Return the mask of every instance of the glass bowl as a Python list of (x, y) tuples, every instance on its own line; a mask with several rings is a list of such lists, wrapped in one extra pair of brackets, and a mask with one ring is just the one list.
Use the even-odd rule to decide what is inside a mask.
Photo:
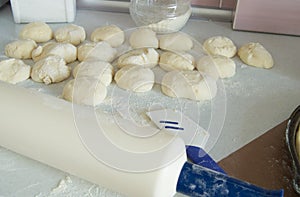
[(170, 33), (179, 31), (186, 23), (189, 18), (191, 14), (191, 4), (190, 0), (131, 0), (129, 10), (130, 10), (130, 14), (137, 26), (146, 26), (150, 28), (158, 33)]

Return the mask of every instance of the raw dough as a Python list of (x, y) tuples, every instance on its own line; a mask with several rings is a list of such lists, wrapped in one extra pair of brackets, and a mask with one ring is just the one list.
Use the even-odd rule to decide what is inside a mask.
[(187, 53), (177, 53), (166, 51), (161, 54), (159, 62), (160, 67), (167, 71), (178, 70), (194, 70), (194, 60), (193, 56)]
[(66, 63), (70, 63), (76, 60), (77, 58), (77, 48), (73, 45), (69, 43), (61, 43), (49, 42), (42, 46), (38, 46), (35, 50), (32, 51), (32, 58), (35, 62), (40, 60), (48, 56), (53, 55), (57, 55), (63, 58), (66, 62)]
[(73, 74), (74, 78), (83, 77), (91, 77), (99, 79), (105, 86), (107, 86), (112, 82), (113, 72), (113, 67), (110, 63), (102, 61), (90, 61), (86, 62), (82, 62), (75, 67), (73, 71)]
[(78, 77), (80, 78), (73, 79), (68, 82), (65, 86), (63, 90), (62, 97), (66, 100), (74, 103), (79, 104), (94, 106), (99, 104), (102, 103), (105, 98), (107, 94), (107, 89), (105, 85), (104, 85), (96, 79), (95, 78), (83, 77)]
[(161, 36), (159, 42), (159, 46), (161, 49), (173, 51), (186, 51), (191, 50), (193, 46), (193, 42), (192, 40), (189, 36), (182, 33), (171, 33), (173, 34), (169, 34), (163, 35)]
[(222, 36), (216, 36), (209, 38), (203, 43), (203, 47), (206, 52), (211, 55), (220, 55), (225, 56), (230, 58), (234, 56), (236, 54), (237, 50), (237, 49), (234, 43), (229, 38)]
[(155, 32), (150, 29), (145, 28), (142, 28), (135, 30), (130, 36), (129, 42), (132, 48), (158, 48), (159, 42)]
[(42, 82), (48, 85), (49, 84), (63, 81), (69, 77), (71, 72), (71, 68), (67, 66), (66, 67), (66, 63), (62, 57), (58, 56), (49, 56), (45, 58), (38, 61), (34, 64), (32, 68), (31, 77), (34, 81), (38, 82)]
[(15, 58), (20, 59), (31, 59), (31, 54), (33, 50), (37, 47), (37, 45), (35, 41), (30, 39), (26, 39), (24, 40), (20, 40), (14, 41), (10, 43), (5, 46), (5, 54), (6, 56)]
[(53, 32), (49, 25), (43, 22), (33, 22), (24, 26), (22, 30), (20, 31), (19, 36), (20, 39), (31, 39), (35, 41), (36, 42), (46, 42), (52, 39), (53, 35)]
[(97, 42), (101, 41), (105, 41), (109, 43), (112, 47), (116, 47), (120, 46), (124, 42), (125, 38), (124, 32), (118, 27), (114, 25), (110, 25), (106, 26), (100, 27), (94, 30), (91, 35), (91, 41)]
[(238, 50), (238, 54), (241, 60), (248, 65), (257, 67), (262, 68), (267, 68), (265, 69), (272, 68), (274, 64), (274, 63), (273, 59), (270, 53), (259, 43), (248, 43), (244, 45)]
[(117, 51), (116, 49), (111, 47), (107, 42), (103, 41), (101, 42), (89, 42), (85, 43), (78, 47), (78, 60), (81, 61), (96, 61), (98, 60), (110, 62), (114, 60), (115, 56), (117, 55)]
[(1, 61), (0, 62), (0, 80), (3, 81), (13, 84), (15, 84), (24, 81), (30, 77), (31, 68), (30, 66), (25, 64), (22, 60), (18, 60), (13, 58)]
[(116, 82), (116, 83), (119, 87), (124, 89), (129, 90), (136, 92), (146, 92), (151, 90), (154, 84), (154, 79), (155, 77), (153, 72), (151, 69), (142, 67), (138, 65), (130, 65), (125, 67), (124, 67), (117, 71), (114, 78)]
[(152, 68), (156, 66), (158, 64), (159, 60), (159, 54), (155, 49), (151, 48), (146, 48), (142, 49), (136, 49), (132, 51), (130, 51), (122, 55), (118, 58), (117, 66), (120, 68), (124, 67), (128, 65), (138, 65), (142, 66), (146, 68)]
[(186, 98), (194, 100), (209, 100), (215, 97), (217, 90), (217, 86), (215, 80), (209, 76), (204, 75), (197, 71), (179, 71), (175, 70), (165, 74), (162, 80), (161, 88), (163, 93), (168, 96), (173, 97), (182, 98)]
[(197, 63), (197, 70), (205, 73), (216, 79), (221, 78), (228, 78), (234, 76), (236, 72), (236, 66), (235, 62), (231, 59), (227, 57), (223, 56), (204, 56), (198, 60)]
[(58, 29), (54, 32), (54, 36), (57, 42), (70, 43), (76, 46), (78, 45), (86, 39), (86, 34), (84, 28), (80, 26), (72, 24), (69, 24), (69, 25), (62, 27)]

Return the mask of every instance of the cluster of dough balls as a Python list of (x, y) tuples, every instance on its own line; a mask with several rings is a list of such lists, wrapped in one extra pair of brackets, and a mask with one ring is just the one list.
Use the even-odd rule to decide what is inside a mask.
[(144, 28), (140, 28), (130, 33), (129, 42), (132, 50), (120, 56), (116, 63), (119, 70), (115, 74), (114, 79), (117, 85), (121, 88), (136, 92), (145, 92), (151, 90), (155, 82), (155, 76), (152, 68), (158, 65), (167, 73), (162, 77), (161, 89), (164, 94), (171, 97), (184, 98), (195, 100), (208, 100), (213, 98), (216, 94), (217, 87), (216, 82), (213, 78), (196, 70), (194, 57), (188, 52), (192, 49), (194, 44), (192, 39), (184, 33), (175, 33), (163, 35), (158, 37), (155, 32), (150, 29)]
[[(155, 82), (155, 76), (152, 69), (158, 65), (166, 72), (161, 81), (161, 89), (164, 94), (171, 97), (184, 98), (195, 100), (208, 100), (214, 98), (217, 92), (216, 79), (221, 78), (228, 78), (234, 76), (236, 71), (236, 64), (231, 58), (238, 54), (242, 61), (249, 65), (264, 68), (271, 68), (273, 64), (272, 56), (260, 43), (249, 43), (243, 46), (238, 50), (232, 41), (228, 37), (216, 36), (205, 40), (203, 47), (207, 54), (196, 61), (190, 53), (194, 46), (193, 40), (187, 35), (180, 32), (158, 36), (151, 29), (141, 28), (134, 30), (130, 35), (128, 40), (132, 50), (119, 56), (115, 62), (118, 69), (115, 73), (112, 63), (118, 53), (118, 47), (122, 46), (125, 41), (125, 32), (115, 25), (108, 25), (96, 28), (90, 36), (90, 41), (86, 41), (86, 34), (84, 28), (78, 25), (70, 24), (62, 27), (53, 32), (48, 24), (41, 22), (33, 22), (24, 26), (19, 35), (19, 39), (7, 44), (5, 48), (5, 55), (11, 58), (0, 62), (0, 80), (15, 84), (30, 78), (37, 82), (48, 84), (61, 82), (69, 78), (72, 72), (73, 77), (64, 87), (62, 97), (67, 100), (77, 104), (98, 105), (106, 98), (108, 85), (114, 80), (119, 88), (135, 92), (146, 92), (151, 90)], [(27, 65), (21, 60), (32, 59), (34, 63), (32, 66)], [(69, 64), (77, 60), (81, 62), (72, 70)]]
[[(1, 72), (0, 80), (2, 80), (14, 84), (25, 80), (31, 77), (32, 80), (43, 83), (48, 84), (60, 82), (68, 78), (71, 72), (71, 67), (66, 64), (74, 62), (77, 58), (77, 50), (76, 46), (84, 40), (86, 36), (84, 29), (82, 27), (72, 24), (59, 28), (54, 33), (50, 26), (43, 22), (33, 22), (24, 26), (19, 33), (19, 39), (8, 43), (5, 47), (5, 55), (11, 59), (1, 61)], [(25, 64), (23, 60), (31, 58), (34, 62), (32, 66)]]
[[(114, 25), (109, 25), (97, 28), (92, 32), (90, 41), (86, 41), (86, 33), (83, 27), (73, 24), (69, 24), (53, 31), (48, 24), (41, 22), (34, 22), (25, 25), (19, 33), (19, 39), (8, 43), (5, 47), (5, 55), (10, 58), (0, 62), (0, 80), (15, 84), (30, 78), (34, 81), (46, 84), (57, 83), (65, 80), (69, 78), (72, 72), (70, 64), (78, 60), (81, 62), (73, 69), (73, 74), (74, 78), (69, 81), (64, 88), (62, 95), (64, 99), (80, 104), (92, 105), (96, 105), (102, 102), (106, 96), (106, 87), (111, 83), (114, 71), (110, 62), (115, 59), (117, 52), (116, 47), (122, 45), (125, 39), (123, 31), (118, 27)], [(28, 65), (23, 62), (27, 59), (32, 59), (34, 65)]]
[(204, 41), (203, 46), (204, 50), (211, 56), (206, 56), (201, 59), (197, 62), (197, 69), (204, 72), (208, 73), (215, 78), (219, 77), (224, 78), (232, 77), (235, 73), (235, 63), (231, 58), (237, 54), (244, 63), (251, 66), (262, 68), (272, 68), (274, 64), (273, 58), (269, 52), (259, 43), (250, 42), (240, 47), (238, 50), (233, 41), (226, 37), (222, 36), (215, 36), (209, 38)]

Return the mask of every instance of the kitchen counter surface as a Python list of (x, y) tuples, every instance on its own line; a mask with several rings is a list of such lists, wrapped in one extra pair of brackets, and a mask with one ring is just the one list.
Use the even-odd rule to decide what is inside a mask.
[[(225, 23), (190, 19), (182, 31), (192, 36), (201, 43), (207, 38), (216, 35), (223, 35), (229, 37), (235, 42), (238, 47), (248, 42), (259, 42), (267, 48), (273, 56), (275, 64), (274, 68), (269, 70), (250, 67), (245, 65), (236, 56), (234, 59), (237, 65), (237, 75), (230, 79), (223, 80), (226, 94), (226, 108), (225, 121), (219, 137), (217, 135), (215, 142), (211, 146), (209, 153), (215, 160), (219, 161), (266, 132), (288, 118), (291, 112), (299, 105), (300, 91), (300, 73), (299, 62), (300, 38), (295, 36), (290, 36), (233, 31), (231, 27), (231, 23)], [(0, 147), (0, 197), (39, 196), (37, 197), (52, 196), (119, 196), (116, 193), (100, 187), (78, 178), (19, 155), (8, 150)], [(78, 10), (75, 23), (86, 28), (88, 38), (92, 30), (99, 26), (107, 24), (115, 24), (119, 26), (123, 29), (133, 28), (135, 25), (128, 14)], [(24, 24), (14, 24), (12, 14), (9, 5), (0, 8), (0, 59), (5, 59), (4, 54), (4, 46), (9, 42), (17, 38), (18, 33)], [(54, 29), (65, 24), (51, 24), (51, 27)], [(208, 117), (211, 114), (204, 114), (204, 119)]]

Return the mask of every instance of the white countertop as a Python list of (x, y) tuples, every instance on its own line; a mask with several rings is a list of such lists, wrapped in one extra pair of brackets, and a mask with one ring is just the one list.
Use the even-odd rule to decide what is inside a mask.
[[(243, 65), (237, 57), (234, 58), (237, 64), (237, 74), (233, 78), (223, 81), (226, 89), (226, 113), (224, 125), (220, 136), (217, 142), (209, 153), (214, 159), (218, 161), (230, 154), (278, 124), (287, 119), (292, 111), (300, 104), (299, 100), (300, 96), (300, 70), (299, 66), (300, 58), (300, 37), (245, 32), (233, 31), (230, 23), (225, 23), (196, 20), (190, 20), (182, 31), (192, 36), (201, 43), (207, 38), (216, 35), (223, 35), (229, 37), (235, 42), (238, 47), (248, 42), (259, 42), (267, 48), (273, 56), (275, 64), (274, 68), (268, 70), (255, 68)], [(117, 194), (83, 180), (24, 157), (0, 147), (0, 197), (25, 196), (36, 196), (40, 197), (49, 196), (116, 196)], [(74, 23), (82, 26), (86, 28), (88, 37), (92, 30), (99, 26), (107, 24), (115, 24), (119, 26), (123, 29), (127, 29), (135, 26), (133, 22), (128, 14), (100, 12), (94, 11), (79, 10)], [(3, 59), (5, 45), (12, 40), (16, 39), (19, 31), (23, 25), (15, 24), (11, 13), (10, 7), (7, 5), (0, 9), (0, 58)], [(50, 24), (53, 29), (64, 24)], [(60, 183), (60, 187), (56, 187)]]

